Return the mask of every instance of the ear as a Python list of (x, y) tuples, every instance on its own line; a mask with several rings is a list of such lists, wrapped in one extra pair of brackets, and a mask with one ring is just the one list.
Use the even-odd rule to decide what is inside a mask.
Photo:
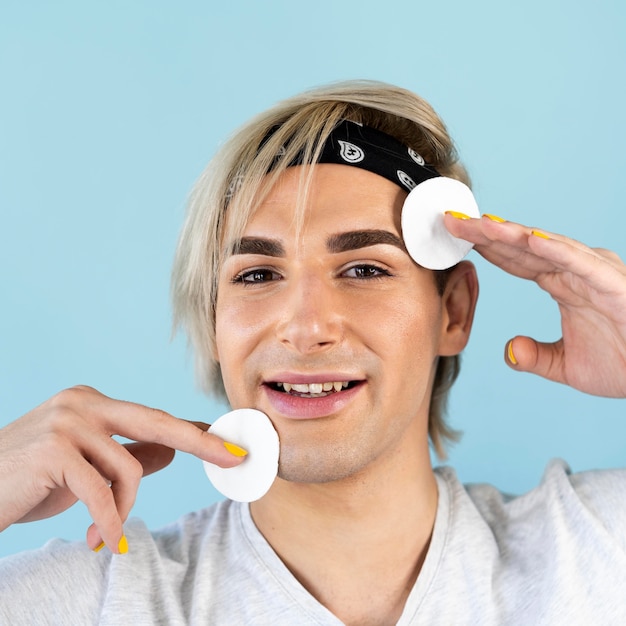
[(439, 349), (439, 356), (450, 356), (458, 354), (462, 351), (468, 342), (473, 321), (478, 295), (478, 280), (475, 268), (471, 262), (463, 261), (453, 268), (449, 276), (442, 297), (442, 322)]

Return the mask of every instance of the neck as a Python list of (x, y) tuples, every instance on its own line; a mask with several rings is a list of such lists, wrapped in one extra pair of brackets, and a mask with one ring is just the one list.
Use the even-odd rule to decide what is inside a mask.
[(416, 445), (399, 443), (395, 452), (375, 461), (358, 473), (340, 481), (318, 484), (292, 483), (278, 479), (267, 496), (251, 505), (251, 512), (256, 525), (285, 564), (308, 591), (345, 623), (395, 623), (399, 617), (425, 557), (434, 524), (437, 505), (437, 486), (430, 464), (427, 444)]

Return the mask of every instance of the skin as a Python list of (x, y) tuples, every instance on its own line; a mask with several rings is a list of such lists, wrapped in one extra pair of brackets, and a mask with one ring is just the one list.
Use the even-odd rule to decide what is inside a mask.
[[(427, 429), (430, 392), (438, 356), (458, 353), (467, 341), (478, 290), (473, 265), (460, 264), (442, 297), (438, 295), (432, 272), (415, 265), (401, 243), (400, 212), (406, 194), (398, 186), (377, 175), (352, 167), (326, 164), (317, 166), (302, 232), (298, 238), (291, 219), (298, 189), (298, 168), (288, 169), (245, 227), (243, 253), (230, 256), (220, 274), (216, 316), (217, 356), (232, 407), (255, 407), (269, 415), (281, 439), (280, 477), (266, 496), (252, 505), (253, 520), (283, 560), (316, 597), (346, 623), (393, 623), (398, 618), (422, 562), (434, 522), (438, 494), (429, 459)], [(297, 397), (285, 402), (286, 394), (273, 388), (275, 381), (292, 382), (351, 381), (355, 387), (331, 394), (333, 400)], [(410, 504), (405, 496), (408, 492), (418, 495)], [(389, 520), (394, 518), (394, 534), (389, 534)]]
[[(487, 216), (477, 219), (456, 219), (446, 214), (445, 223), (451, 234), (474, 242), (476, 250), (487, 260), (514, 276), (533, 281), (553, 298), (560, 311), (562, 336), (554, 342), (539, 342), (528, 336), (517, 336), (505, 345), (505, 359), (508, 365), (519, 371), (529, 372), (593, 395), (617, 398), (626, 398), (626, 266), (616, 253), (602, 248), (592, 248), (562, 235)], [(511, 362), (509, 346), (514, 355), (516, 363)]]
[[(184, 450), (223, 467), (232, 467), (244, 461), (228, 453), (222, 439), (206, 432), (207, 424), (187, 422), (162, 411), (137, 404), (111, 399), (91, 387), (77, 386), (60, 392), (0, 431), (0, 531), (16, 522), (32, 521), (49, 517), (62, 512), (79, 500), (85, 503), (94, 522), (87, 532), (87, 543), (93, 549), (103, 541), (112, 552), (119, 553), (124, 524), (133, 505), (141, 478), (166, 466), (172, 461), (175, 449)], [(123, 445), (111, 438), (114, 434), (137, 441)]]
[[(265, 498), (252, 505), (252, 515), (260, 530), (301, 583), (346, 623), (395, 623), (423, 561), (434, 522), (437, 494), (427, 456), (425, 400), (436, 356), (461, 350), (468, 337), (477, 289), (472, 265), (463, 263), (453, 274), (442, 299), (435, 298), (423, 269), (408, 265), (397, 246), (377, 245), (355, 252), (329, 253), (325, 239), (338, 228), (382, 228), (397, 236), (401, 192), (371, 178), (349, 179), (357, 170), (342, 173), (339, 186), (328, 169), (343, 166), (318, 166), (320, 176), (302, 239), (297, 241), (279, 218), (291, 193), (287, 176), (263, 209), (275, 217), (269, 226), (261, 210), (254, 219), (262, 234), (283, 240), (284, 257), (263, 258), (261, 265), (285, 272), (285, 280), (244, 288), (225, 273), (221, 278), (218, 318), (218, 351), (233, 406), (260, 406), (273, 418), (284, 444), (281, 475)], [(206, 425), (186, 422), (157, 409), (112, 399), (87, 386), (66, 389), (0, 430), (0, 531), (13, 523), (55, 515), (82, 499), (94, 520), (86, 541), (93, 548), (102, 540), (115, 553), (141, 477), (168, 465), (176, 448), (227, 468), (244, 461), (227, 453), (222, 440), (205, 432)], [(463, 219), (446, 215), (443, 222), (452, 234), (474, 242), (476, 252), (511, 275), (534, 281), (552, 296), (561, 314), (562, 338), (547, 344), (519, 334), (505, 346), (505, 362), (515, 370), (530, 372), (599, 396), (626, 397), (626, 268), (616, 254), (548, 232), (539, 237), (530, 226), (488, 218)], [(301, 421), (277, 411), (262, 385), (268, 369), (271, 374), (355, 375), (362, 383), (333, 414)], [(365, 281), (344, 271), (356, 265), (376, 265), (387, 262), (395, 268), (391, 278)], [(411, 385), (398, 384), (393, 368), (408, 368)], [(121, 445), (111, 435), (121, 435), (138, 443)], [(231, 333), (227, 315), (232, 315), (240, 333)], [(339, 223), (348, 212), (353, 219)]]

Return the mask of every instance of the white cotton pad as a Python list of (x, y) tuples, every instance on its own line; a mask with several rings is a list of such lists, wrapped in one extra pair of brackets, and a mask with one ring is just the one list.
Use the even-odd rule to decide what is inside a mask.
[(263, 412), (253, 409), (237, 409), (222, 416), (213, 423), (208, 431), (247, 450), (248, 454), (240, 465), (230, 468), (223, 468), (208, 462), (203, 462), (206, 474), (216, 489), (229, 499), (241, 502), (251, 502), (259, 499), (268, 491), (277, 475), (279, 454), (279, 438), (270, 420)]
[(457, 180), (445, 177), (436, 177), (418, 184), (409, 194), (404, 203), (401, 216), (403, 237), (407, 250), (416, 263), (428, 269), (441, 270), (451, 267), (463, 259), (472, 248), (473, 244), (465, 240), (457, 238), (450, 234), (445, 227), (443, 219), (444, 213), (449, 210), (463, 213), (471, 217), (480, 217), (480, 213), (472, 192), (466, 185)]

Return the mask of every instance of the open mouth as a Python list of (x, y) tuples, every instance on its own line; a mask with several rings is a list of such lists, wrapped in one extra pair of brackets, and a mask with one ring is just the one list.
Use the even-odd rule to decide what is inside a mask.
[(331, 381), (320, 383), (299, 383), (277, 382), (271, 382), (267, 383), (270, 388), (276, 391), (299, 397), (312, 398), (316, 398), (325, 397), (352, 388), (362, 381)]

